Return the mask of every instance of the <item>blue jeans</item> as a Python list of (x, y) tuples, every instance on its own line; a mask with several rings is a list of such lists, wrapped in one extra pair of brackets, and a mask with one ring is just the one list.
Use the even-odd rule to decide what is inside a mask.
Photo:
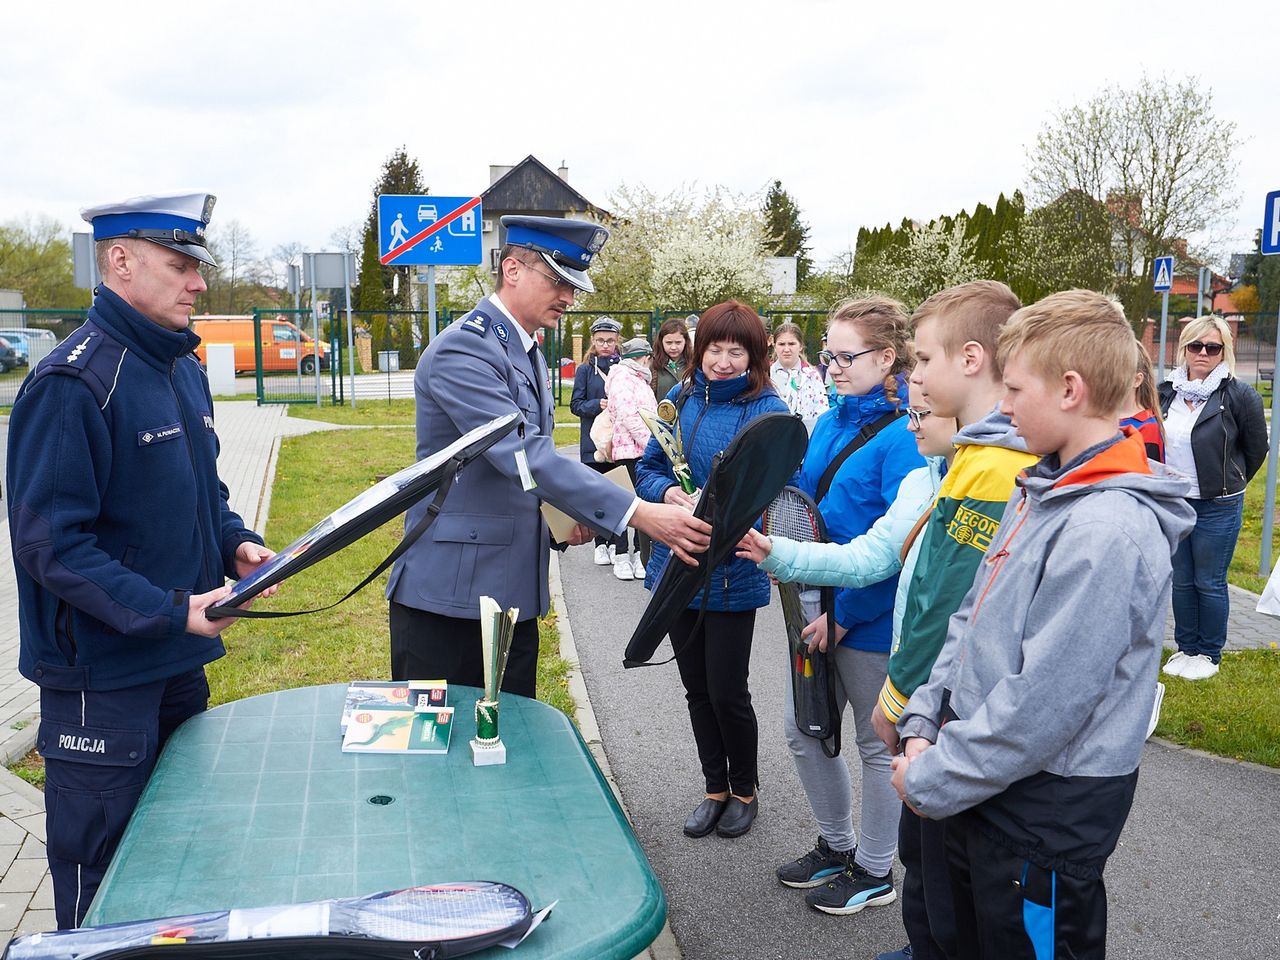
[(1175, 639), (1179, 650), (1189, 656), (1206, 655), (1215, 663), (1219, 663), (1226, 638), (1229, 609), (1227, 570), (1241, 529), (1244, 495), (1208, 500), (1189, 499), (1198, 516), (1191, 534), (1179, 545), (1172, 558), (1172, 601), (1175, 623)]

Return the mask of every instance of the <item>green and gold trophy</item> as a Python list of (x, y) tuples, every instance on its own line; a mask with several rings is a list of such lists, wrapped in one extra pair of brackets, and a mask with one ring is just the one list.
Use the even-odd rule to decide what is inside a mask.
[(657, 405), (656, 416), (641, 409), (640, 416), (672, 463), (673, 473), (682, 490), (690, 496), (695, 496), (696, 490), (690, 468), (684, 453), (678, 409), (670, 400), (664, 399)]
[(510, 608), (504, 612), (493, 598), (484, 595), (480, 599), (480, 614), (482, 653), (485, 690), (475, 706), (476, 735), (471, 744), (474, 765), (504, 764), (506, 760), (506, 749), (499, 736), (499, 694), (508, 659), (518, 615), (518, 608)]

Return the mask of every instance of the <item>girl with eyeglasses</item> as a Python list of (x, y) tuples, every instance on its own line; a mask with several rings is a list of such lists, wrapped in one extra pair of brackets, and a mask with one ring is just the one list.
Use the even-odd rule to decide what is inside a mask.
[(1173, 604), (1177, 650), (1162, 668), (1166, 675), (1201, 681), (1217, 674), (1226, 637), (1229, 611), (1227, 571), (1242, 524), (1245, 487), (1268, 457), (1268, 436), (1261, 398), (1252, 387), (1234, 378), (1235, 361), (1231, 328), (1222, 318), (1211, 315), (1187, 321), (1179, 341), (1176, 367), (1158, 392), (1164, 416), (1166, 463), (1193, 481), (1189, 501), (1198, 515), (1194, 529), (1173, 554)]
[[(882, 580), (836, 591), (835, 604), (836, 637), (827, 638), (825, 616), (819, 616), (804, 630), (813, 645), (828, 651), (828, 663), (837, 675), (838, 703), (851, 705), (861, 768), (860, 811), (855, 820), (849, 767), (843, 757), (827, 757), (822, 743), (797, 728), (792, 697), (785, 697), (784, 732), (818, 828), (816, 847), (776, 869), (778, 880), (789, 887), (814, 888), (805, 899), (814, 909), (845, 915), (895, 900), (891, 868), (896, 848), (901, 806), (890, 783), (890, 754), (872, 726), (872, 713), (887, 675), (898, 575), (890, 570)], [(886, 297), (871, 297), (840, 302), (832, 311), (823, 358), (837, 393), (834, 407), (817, 420), (801, 471), (800, 487), (816, 500), (833, 543), (846, 544), (866, 534), (895, 501), (904, 478), (925, 463), (908, 428), (906, 374), (915, 360), (908, 342), (909, 319), (902, 305)], [(843, 460), (828, 477), (830, 467), (842, 456)]]

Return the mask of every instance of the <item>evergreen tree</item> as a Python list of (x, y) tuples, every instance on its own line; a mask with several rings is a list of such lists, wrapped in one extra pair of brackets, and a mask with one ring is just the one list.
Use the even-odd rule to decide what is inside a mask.
[(780, 180), (775, 180), (769, 190), (763, 205), (763, 212), (766, 223), (766, 231), (771, 243), (770, 250), (772, 256), (796, 256), (796, 269), (797, 283), (804, 282), (812, 268), (812, 260), (808, 255), (811, 249), (808, 244), (810, 227), (801, 220), (799, 207), (782, 186)]
[[(385, 267), (380, 264), (378, 254), (379, 250), (377, 196), (384, 194), (398, 194), (419, 195), (428, 193), (417, 160), (409, 158), (403, 145), (393, 152), (383, 165), (379, 178), (373, 187), (370, 209), (365, 222), (361, 247), (362, 253), (358, 302), (360, 310), (405, 309), (408, 302), (410, 267)], [(398, 293), (392, 278), (396, 273), (400, 274)]]

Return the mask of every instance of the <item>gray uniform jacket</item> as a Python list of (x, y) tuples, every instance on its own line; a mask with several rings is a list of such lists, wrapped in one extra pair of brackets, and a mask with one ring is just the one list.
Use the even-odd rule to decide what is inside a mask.
[[(547, 611), (550, 535), (538, 509), (542, 498), (599, 531), (620, 533), (634, 497), (583, 464), (557, 454), (553, 442), (554, 410), (540, 353), (535, 370), (521, 344), (519, 333), (499, 307), (486, 298), (474, 310), (439, 333), (424, 352), (415, 372), (417, 455), (419, 460), (493, 418), (519, 410), (525, 422), (460, 472), (439, 516), (429, 530), (393, 565), (386, 597), (406, 606), (456, 618), (479, 619), (479, 596), (490, 595), (504, 608), (518, 607), (523, 620)], [(536, 487), (531, 493), (524, 490), (515, 456), (523, 449)], [(411, 529), (427, 510), (427, 500), (408, 511), (405, 528)]]

